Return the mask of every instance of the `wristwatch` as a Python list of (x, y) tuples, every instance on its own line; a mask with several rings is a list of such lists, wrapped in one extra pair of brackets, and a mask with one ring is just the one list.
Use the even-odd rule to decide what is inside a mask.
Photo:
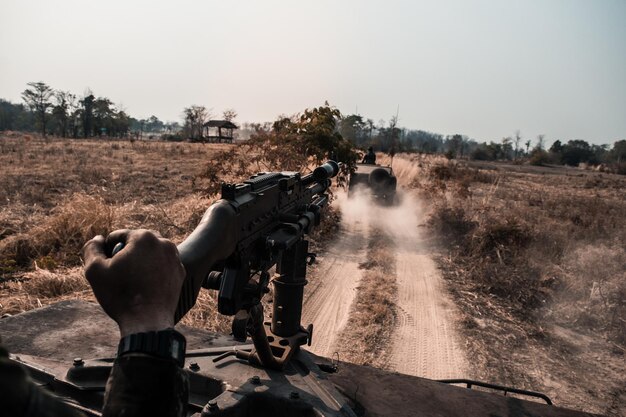
[(119, 342), (117, 356), (119, 357), (127, 353), (143, 353), (165, 359), (169, 359), (174, 361), (182, 368), (184, 365), (186, 345), (186, 339), (182, 334), (171, 328), (159, 331), (154, 331), (130, 334), (122, 338)]

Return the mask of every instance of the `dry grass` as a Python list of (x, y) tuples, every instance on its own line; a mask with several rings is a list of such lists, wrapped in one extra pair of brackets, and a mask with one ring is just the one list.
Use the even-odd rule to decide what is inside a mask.
[(53, 272), (42, 269), (37, 269), (21, 274), (10, 281), (2, 284), (1, 290), (0, 315), (10, 314), (12, 315), (67, 299), (85, 299), (91, 301), (95, 301), (92, 291), (83, 275), (82, 268), (61, 268)]
[(626, 380), (623, 374), (626, 329), (626, 177), (564, 168), (543, 168), (490, 163), (470, 164), (422, 156), (404, 156), (399, 163), (420, 166), (407, 183), (418, 192), (429, 205), (429, 226), (441, 239), (440, 265), (463, 316), (463, 331), (467, 339), (468, 357), (472, 358), (476, 377), (515, 386), (543, 391), (554, 397), (558, 404), (588, 411), (619, 415), (626, 410), (623, 399)]
[[(216, 197), (206, 192), (217, 188), (206, 175), (214, 166), (228, 173), (230, 180), (238, 180), (251, 173), (252, 167), (239, 167), (233, 171), (224, 157), (237, 152), (237, 148), (230, 145), (108, 140), (62, 140), (8, 132), (0, 136), (0, 219), (0, 314), (14, 314), (61, 300), (75, 298), (95, 300), (80, 267), (79, 251), (83, 244), (97, 234), (106, 234), (118, 228), (146, 228), (158, 231), (178, 244), (195, 228), (204, 212)], [(215, 293), (202, 291), (195, 306), (183, 320), (183, 324), (230, 333), (230, 319), (217, 315)], [(312, 248), (332, 235), (340, 216), (330, 209), (325, 221), (312, 237)]]
[(386, 359), (385, 348), (388, 344), (394, 327), (395, 313), (395, 302), (397, 295), (397, 288), (395, 270), (395, 256), (393, 250), (393, 242), (381, 229), (373, 229), (368, 242), (367, 261), (359, 266), (365, 270), (360, 281), (355, 299), (351, 308), (349, 320), (345, 327), (339, 343), (339, 350), (342, 354), (341, 360), (361, 365), (384, 366)]
[[(82, 275), (78, 253), (84, 242), (98, 234), (106, 234), (112, 230), (124, 227), (143, 227), (155, 230), (179, 243), (196, 225), (212, 199), (194, 189), (193, 178), (211, 159), (213, 155), (226, 149), (229, 145), (212, 145), (156, 142), (95, 140), (62, 140), (8, 132), (0, 137), (0, 185), (0, 313), (14, 314), (64, 299), (73, 298), (93, 299), (93, 295)], [(208, 319), (217, 315), (206, 293), (201, 296), (198, 305), (186, 320), (187, 324), (221, 329), (219, 322)]]

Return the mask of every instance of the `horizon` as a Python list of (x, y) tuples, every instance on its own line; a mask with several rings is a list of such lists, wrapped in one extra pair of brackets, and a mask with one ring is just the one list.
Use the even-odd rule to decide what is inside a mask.
[[(491, 2), (484, 0), (468, 2), (399, 2), (384, 5), (378, 2), (321, 2), (311, 5), (274, 2), (225, 4), (182, 2), (175, 4), (150, 2), (87, 4), (73, 0), (54, 2), (10, 1), (0, 4), (0, 97), (15, 103), (22, 102), (20, 95), (28, 82), (42, 81), (54, 88), (80, 95), (87, 88), (110, 99), (138, 120), (154, 115), (164, 121), (180, 121), (183, 108), (193, 104), (204, 105), (219, 116), (224, 109), (235, 108), (238, 122), (271, 122), (281, 114), (291, 115), (328, 101), (345, 115), (360, 114), (377, 122), (390, 119), (399, 110), (399, 126), (447, 135), (461, 134), (480, 142), (498, 142), (520, 130), (524, 139), (535, 140), (540, 133), (546, 135), (546, 143), (579, 139), (595, 144), (612, 144), (626, 136), (626, 30), (626, 2), (616, 1)], [(51, 47), (40, 48), (42, 39)]]

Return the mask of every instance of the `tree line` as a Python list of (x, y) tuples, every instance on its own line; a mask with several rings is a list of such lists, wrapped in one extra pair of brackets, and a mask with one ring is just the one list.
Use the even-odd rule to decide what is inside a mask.
[[(391, 117), (389, 121), (378, 121), (355, 114), (342, 116), (334, 107), (336, 123), (332, 126), (335, 132), (355, 147), (363, 149), (372, 146), (375, 150), (392, 154), (400, 152), (414, 152), (443, 154), (450, 158), (464, 158), (478, 160), (528, 161), (537, 165), (552, 163), (576, 166), (581, 163), (596, 164), (617, 164), (621, 171), (626, 163), (626, 140), (615, 141), (613, 145), (595, 145), (579, 139), (564, 141), (556, 140), (549, 149), (545, 149), (545, 135), (539, 135), (535, 141), (523, 138), (520, 131), (497, 142), (480, 142), (462, 134), (446, 135), (421, 130), (407, 129), (399, 126), (397, 116)], [(167, 140), (198, 139), (202, 137), (204, 125), (213, 115), (210, 108), (200, 105), (192, 105), (182, 110), (182, 124), (175, 122), (165, 123), (153, 115), (146, 119), (137, 119), (130, 116), (106, 97), (97, 97), (89, 89), (80, 97), (68, 91), (56, 90), (42, 82), (30, 82), (22, 93), (23, 104), (16, 104), (0, 99), (0, 130), (37, 131), (44, 135), (51, 134), (63, 137), (81, 138), (101, 136), (116, 137), (141, 136), (145, 133), (157, 133)], [(291, 137), (298, 118), (308, 114), (308, 109), (303, 113), (289, 117), (281, 116), (273, 123), (243, 123), (243, 136), (252, 138), (269, 132), (278, 136), (289, 127)], [(237, 111), (228, 108), (221, 115), (222, 119), (232, 121), (237, 117)], [(317, 110), (331, 107), (327, 104)]]
[(505, 137), (499, 142), (481, 142), (460, 134), (446, 135), (420, 130), (415, 130), (398, 127), (397, 117), (392, 117), (388, 122), (381, 120), (377, 123), (360, 115), (347, 115), (340, 120), (338, 129), (342, 136), (362, 149), (371, 146), (380, 151), (392, 154), (396, 152), (416, 152), (438, 154), (443, 154), (450, 158), (461, 158), (490, 161), (518, 161), (527, 160), (534, 165), (557, 164), (577, 166), (581, 163), (594, 164), (616, 164), (620, 172), (626, 168), (622, 165), (626, 163), (626, 140), (617, 140), (611, 145), (595, 145), (579, 139), (574, 139), (566, 141), (556, 140), (548, 150), (545, 145), (545, 135), (540, 135), (534, 140), (523, 138), (519, 130), (513, 136)]
[(53, 134), (61, 137), (84, 138), (101, 136), (114, 137), (126, 137), (133, 133), (137, 134), (168, 131), (172, 132), (180, 130), (180, 126), (177, 122), (169, 123), (164, 123), (155, 116), (144, 119), (137, 119), (128, 115), (125, 110), (118, 107), (109, 98), (102, 96), (96, 97), (91, 90), (87, 89), (81, 97), (69, 91), (56, 90), (43, 82), (30, 82), (21, 95), (24, 103), (12, 103), (6, 100), (0, 99), (0, 131), (5, 130), (27, 131), (38, 132), (44, 135)]

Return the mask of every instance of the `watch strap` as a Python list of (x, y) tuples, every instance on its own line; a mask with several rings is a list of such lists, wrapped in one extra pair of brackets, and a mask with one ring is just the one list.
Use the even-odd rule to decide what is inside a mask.
[(167, 329), (165, 330), (137, 333), (131, 334), (124, 337), (120, 340), (117, 353), (118, 357), (128, 353), (142, 353), (158, 357), (164, 359), (169, 359), (175, 361), (180, 367), (184, 366), (186, 346), (186, 339), (182, 334), (173, 329)]

